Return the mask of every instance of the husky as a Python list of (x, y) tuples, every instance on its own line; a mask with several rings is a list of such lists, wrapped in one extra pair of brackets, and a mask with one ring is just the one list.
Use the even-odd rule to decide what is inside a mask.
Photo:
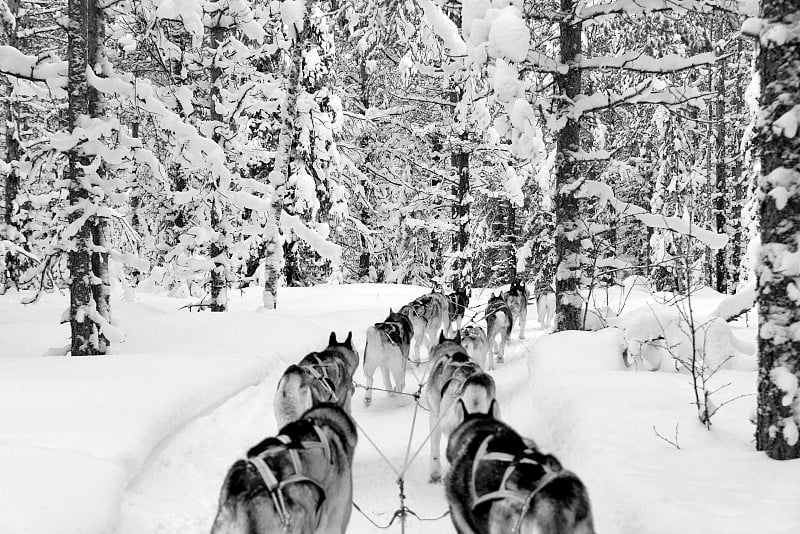
[(461, 343), (469, 356), (474, 360), (480, 363), (483, 369), (487, 369), (488, 365), (487, 357), (489, 347), (487, 335), (482, 327), (478, 325), (470, 325), (460, 330), (461, 339)]
[(485, 312), (485, 317), (487, 324), (487, 335), (489, 342), (489, 346), (485, 368), (486, 370), (490, 370), (494, 369), (494, 355), (497, 354), (497, 363), (503, 363), (505, 345), (510, 335), (513, 323), (513, 318), (512, 313), (502, 296), (496, 296), (493, 292), (487, 304)]
[(554, 456), (540, 452), (533, 441), (524, 439), (512, 429), (492, 416), (474, 411), (459, 402), (457, 406), (462, 422), (450, 435), (446, 453), (450, 466), (445, 482), (445, 489), (454, 526), (459, 534), (595, 534), (589, 497), (585, 486), (575, 474), (565, 469)]
[(352, 396), (354, 392), (353, 377), (359, 363), (359, 356), (352, 344), (352, 332), (349, 332), (344, 342), (338, 342), (335, 332), (331, 332), (328, 345), (322, 352), (313, 352), (304, 357), (298, 364), (289, 366), (285, 371), (278, 383), (275, 396), (274, 407), (276, 420), (279, 428), (296, 419), (308, 409), (323, 402), (335, 402), (349, 414)]
[(527, 314), (528, 300), (529, 296), (525, 283), (520, 280), (515, 280), (511, 285), (508, 291), (502, 292), (502, 297), (512, 314), (513, 321), (519, 324), (519, 339), (524, 339)]
[(352, 419), (337, 404), (323, 403), (305, 412), (300, 419), (283, 427), (278, 436), (265, 439), (247, 452), (246, 459), (236, 461), (229, 470), (221, 488), (218, 510), (212, 529), (212, 534), (269, 534), (281, 532), (291, 534), (344, 534), (350, 519), (352, 496), (352, 463), (358, 435)]
[[(375, 370), (380, 367), (383, 377), (385, 389), (395, 392), (400, 392), (404, 390), (406, 369), (414, 328), (411, 322), (405, 314), (390, 309), (388, 317), (381, 323), (377, 323), (367, 329), (363, 368), (367, 388), (364, 400), (365, 406), (370, 407), (372, 400), (372, 388)], [(394, 387), (391, 383), (390, 377), (394, 378)]]
[(545, 329), (549, 329), (555, 315), (556, 301), (555, 293), (550, 286), (545, 286), (536, 292), (535, 297), (536, 302), (538, 319), (542, 328)]
[(457, 289), (452, 293), (446, 295), (448, 302), (448, 311), (450, 330), (449, 332), (445, 332), (447, 336), (453, 335), (460, 330), (467, 307), (468, 308), (472, 290), (462, 287)]
[(450, 331), (449, 312), (449, 302), (443, 294), (434, 291), (418, 298), (401, 308), (399, 312), (407, 316), (413, 325), (414, 356), (412, 361), (420, 364), (420, 349), (424, 346), (429, 353), (440, 332), (446, 332)]
[(490, 412), (499, 417), (499, 411), (495, 398), (496, 390), (494, 381), (491, 376), (483, 372), (479, 364), (468, 356), (460, 343), (459, 335), (453, 341), (440, 336), (440, 343), (432, 350), (431, 373), (426, 383), (424, 394), (430, 409), (429, 419), (431, 452), (430, 457), (430, 482), (435, 483), (441, 481), (440, 447), (441, 435), (449, 435), (460, 422), (460, 413), (455, 410), (456, 401), (460, 401), (468, 410)]

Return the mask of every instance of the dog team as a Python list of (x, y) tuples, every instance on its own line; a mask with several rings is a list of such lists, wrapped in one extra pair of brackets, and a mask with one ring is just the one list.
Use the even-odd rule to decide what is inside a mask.
[[(576, 474), (564, 469), (555, 457), (540, 452), (533, 441), (520, 436), (501, 420), (494, 379), (487, 372), (503, 361), (505, 345), (515, 324), (519, 325), (520, 339), (524, 337), (529, 292), (522, 282), (514, 282), (508, 291), (490, 297), (484, 314), (486, 330), (476, 324), (461, 328), (471, 292), (462, 288), (448, 295), (436, 291), (422, 296), (368, 328), (363, 364), (367, 385), (364, 405), (371, 406), (373, 375), (379, 368), (389, 394), (403, 391), (407, 362), (419, 365), (421, 348), (428, 352), (428, 375), (422, 394), (430, 409), (430, 482), (441, 482), (440, 442), (442, 435), (449, 436), (445, 454), (450, 467), (443, 482), (453, 524), (458, 534), (594, 534), (594, 528), (587, 490)], [(261, 534), (285, 532), (295, 534), (343, 534), (350, 520), (353, 489), (352, 466), (358, 434), (350, 410), (359, 355), (352, 343), (352, 332), (341, 342), (332, 331), (326, 349), (311, 353), (287, 368), (278, 382), (274, 405), (279, 434), (255, 445), (229, 469), (222, 486), (212, 534)], [(537, 291), (536, 304), (540, 319), (552, 320), (549, 291)]]

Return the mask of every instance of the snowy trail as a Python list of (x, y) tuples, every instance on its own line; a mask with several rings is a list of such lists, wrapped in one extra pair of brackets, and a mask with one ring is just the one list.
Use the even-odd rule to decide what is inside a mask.
[[(275, 387), (282, 369), (276, 369), (258, 385), (246, 389), (215, 410), (192, 421), (166, 441), (153, 455), (139, 476), (129, 486), (123, 499), (120, 522), (120, 534), (208, 533), (216, 511), (218, 492), (228, 467), (251, 446), (277, 430), (272, 407)], [(375, 392), (373, 405), (368, 409), (363, 406), (364, 389), (357, 389), (353, 404), (353, 414), (362, 428), (376, 443), (397, 469), (401, 469), (406, 452), (415, 406), (413, 399), (407, 396), (391, 397), (382, 392)], [(354, 500), (377, 524), (386, 525), (399, 505), (396, 476), (361, 432), (354, 464)], [(529, 321), (524, 342), (516, 339), (517, 331), (507, 347), (506, 362), (494, 371), (503, 418), (523, 432), (527, 427), (525, 403), (529, 403), (526, 360), (530, 344), (544, 332), (533, 328), (533, 321)], [(428, 483), (429, 444), (426, 443), (407, 471), (405, 485), (406, 505), (422, 518), (438, 517), (448, 509), (442, 486)], [(414, 518), (408, 518), (407, 531), (413, 533), (454, 532), (450, 519), (446, 517), (437, 521), (420, 521)], [(412, 455), (428, 437), (428, 413), (419, 408), (411, 451)], [(354, 509), (348, 531), (359, 534), (382, 532)], [(414, 373), (421, 378), (425, 366), (408, 373), (406, 392), (413, 393), (419, 385)], [(356, 341), (362, 345), (365, 328), (355, 329)], [(360, 369), (356, 374), (356, 381), (363, 384), (363, 375)], [(396, 521), (390, 531), (400, 531)]]

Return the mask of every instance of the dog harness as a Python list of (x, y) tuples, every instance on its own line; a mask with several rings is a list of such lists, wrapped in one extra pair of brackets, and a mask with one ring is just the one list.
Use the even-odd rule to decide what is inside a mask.
[[(480, 505), (502, 499), (508, 499), (522, 503), (519, 516), (511, 533), (519, 534), (525, 516), (529, 510), (532, 502), (536, 495), (548, 484), (559, 475), (559, 471), (551, 470), (534, 457), (542, 455), (531, 448), (526, 448), (516, 456), (503, 452), (487, 452), (489, 443), (495, 437), (491, 435), (484, 439), (478, 449), (472, 467), (471, 487), (470, 488), (472, 500), (471, 509), (473, 510)], [(479, 465), (483, 461), (503, 462), (508, 464), (497, 490), (479, 496), (475, 486), (475, 481)], [(508, 488), (508, 482), (520, 465), (539, 465), (545, 472), (531, 491), (526, 494)]]
[[(326, 498), (324, 484), (326, 478), (321, 482), (303, 474), (302, 464), (298, 453), (298, 449), (309, 450), (320, 449), (323, 453), (326, 465), (332, 463), (332, 457), (329, 440), (324, 433), (316, 424), (312, 426), (319, 440), (296, 442), (288, 435), (280, 435), (275, 438), (278, 442), (259, 454), (246, 460), (256, 469), (266, 486), (267, 492), (274, 504), (279, 517), (284, 527), (288, 527), (292, 519), (291, 514), (287, 509), (283, 489), (289, 485), (299, 483), (309, 483), (317, 487), (322, 495), (317, 509)], [(267, 462), (267, 458), (273, 458), (280, 455), (288, 455), (293, 468), (293, 474), (280, 481)]]
[(328, 400), (338, 403), (338, 399), (333, 382), (328, 374), (328, 369), (329, 365), (324, 363), (318, 356), (314, 355), (318, 364), (308, 365), (301, 366), (310, 373), (318, 382), (322, 384), (323, 388), (328, 392), (329, 398)]

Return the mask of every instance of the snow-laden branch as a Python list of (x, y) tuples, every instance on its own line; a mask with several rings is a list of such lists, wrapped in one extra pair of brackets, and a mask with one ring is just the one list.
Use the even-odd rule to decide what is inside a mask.
[(527, 55), (526, 60), (526, 67), (529, 67), (536, 71), (541, 72), (564, 74), (568, 71), (568, 66), (545, 54), (534, 50), (530, 50)]
[(424, 12), (424, 17), (435, 33), (442, 39), (445, 47), (451, 55), (458, 56), (466, 55), (467, 51), (466, 45), (463, 40), (456, 25), (448, 16), (444, 14), (440, 7), (436, 5), (430, 0), (416, 0)]
[(568, 23), (575, 24), (593, 19), (601, 16), (619, 14), (635, 15), (668, 11), (707, 13), (716, 11), (733, 12), (732, 10), (723, 7), (717, 2), (713, 0), (616, 0), (606, 3), (594, 3), (588, 6), (586, 0), (580, 0), (577, 5), (573, 16), (568, 19)]
[(45, 56), (29, 56), (10, 46), (0, 46), (0, 74), (35, 82), (45, 83), (51, 91), (65, 90), (67, 83), (67, 61), (44, 61), (53, 57), (49, 54)]
[(177, 138), (179, 144), (184, 144), (183, 157), (197, 169), (206, 169), (220, 177), (221, 186), (226, 189), (231, 180), (231, 174), (226, 164), (226, 157), (223, 149), (211, 139), (200, 134), (195, 127), (183, 121), (179, 115), (165, 106), (163, 102), (158, 98), (155, 88), (149, 81), (141, 80), (129, 81), (119, 76), (111, 76), (102, 78), (95, 75), (91, 68), (87, 68), (87, 78), (90, 85), (104, 94), (116, 96), (125, 96), (134, 102), (144, 110), (156, 116), (161, 120), (156, 122), (161, 128), (170, 132)]
[(342, 247), (334, 243), (329, 242), (314, 230), (306, 226), (300, 217), (295, 215), (291, 215), (282, 210), (280, 217), (280, 223), (285, 232), (290, 230), (309, 245), (316, 252), (321, 256), (334, 262), (340, 261), (342, 252)]
[(617, 199), (611, 187), (599, 181), (585, 180), (574, 194), (580, 198), (597, 198), (601, 205), (608, 205), (621, 216), (635, 217), (647, 226), (669, 230), (684, 235), (694, 237), (713, 249), (721, 249), (727, 244), (728, 236), (724, 234), (719, 234), (700, 227), (686, 218), (682, 218), (649, 213), (641, 207)]
[(706, 97), (707, 93), (702, 93), (695, 88), (667, 86), (662, 82), (655, 80), (649, 80), (627, 89), (620, 93), (609, 92), (590, 95), (577, 95), (569, 115), (576, 120), (585, 114), (621, 105), (644, 104), (656, 104), (671, 105), (686, 104), (701, 105), (700, 101)]
[(605, 68), (614, 69), (621, 69), (649, 73), (673, 73), (700, 66), (712, 64), (721, 59), (712, 52), (708, 52), (686, 57), (675, 54), (670, 54), (658, 59), (633, 50), (617, 56), (602, 56), (582, 59), (577, 65), (583, 69)]

